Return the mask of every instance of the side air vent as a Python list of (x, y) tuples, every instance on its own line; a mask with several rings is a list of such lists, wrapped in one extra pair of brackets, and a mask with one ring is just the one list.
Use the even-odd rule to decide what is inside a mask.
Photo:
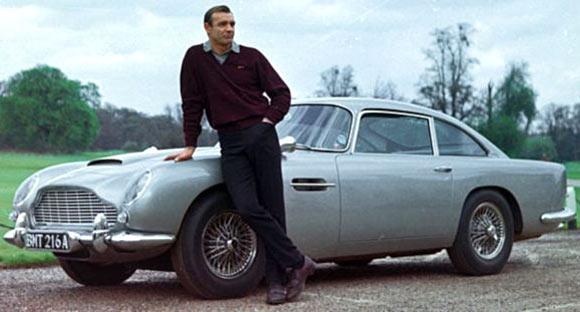
[(93, 160), (88, 163), (87, 166), (102, 165), (121, 165), (122, 163), (122, 161), (118, 159), (96, 159), (98, 160)]

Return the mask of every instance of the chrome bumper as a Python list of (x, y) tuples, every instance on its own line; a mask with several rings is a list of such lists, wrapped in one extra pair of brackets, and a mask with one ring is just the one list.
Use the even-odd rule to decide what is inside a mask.
[(33, 234), (38, 231), (43, 233), (52, 232), (65, 233), (68, 235), (70, 247), (67, 252), (71, 253), (77, 251), (90, 247), (100, 253), (104, 253), (110, 248), (121, 251), (136, 251), (169, 245), (175, 241), (175, 235), (128, 232), (127, 231), (119, 232), (113, 232), (107, 228), (105, 215), (98, 214), (95, 218), (93, 231), (89, 232), (43, 230), (39, 231), (28, 228), (30, 224), (26, 213), (20, 213), (16, 221), (15, 228), (7, 232), (4, 236), (4, 240), (11, 244), (21, 248), (25, 247), (26, 234)]
[(567, 194), (566, 207), (562, 210), (554, 212), (544, 213), (541, 217), (541, 221), (545, 224), (549, 224), (560, 223), (570, 221), (576, 218), (576, 204), (574, 188), (570, 187), (567, 190)]

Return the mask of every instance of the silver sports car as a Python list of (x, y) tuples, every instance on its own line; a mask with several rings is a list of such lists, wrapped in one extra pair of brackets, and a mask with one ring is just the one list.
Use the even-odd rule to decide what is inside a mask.
[[(514, 241), (536, 237), (557, 228), (560, 223), (575, 218), (575, 211), (563, 209), (566, 187), (565, 168), (559, 164), (537, 161), (511, 159), (485, 138), (464, 124), (446, 115), (420, 106), (398, 102), (366, 99), (328, 98), (293, 102), (287, 117), (277, 125), (283, 156), (282, 162), (288, 233), (298, 247), (319, 262), (334, 262), (340, 265), (365, 265), (375, 258), (433, 253), (446, 249), (458, 273), (474, 275), (499, 273), (508, 259)], [(181, 162), (162, 161), (164, 157), (181, 149), (159, 150), (152, 148), (139, 152), (49, 167), (32, 175), (23, 182), (15, 195), (12, 216), (16, 226), (3, 237), (6, 241), (22, 248), (53, 252), (65, 272), (74, 280), (85, 285), (108, 285), (121, 283), (132, 275), (136, 269), (172, 270), (176, 272), (182, 284), (188, 291), (205, 298), (234, 297), (244, 295), (259, 283), (264, 274), (265, 252), (260, 239), (235, 211), (224, 186), (219, 165), (220, 147), (197, 148), (192, 160)]]

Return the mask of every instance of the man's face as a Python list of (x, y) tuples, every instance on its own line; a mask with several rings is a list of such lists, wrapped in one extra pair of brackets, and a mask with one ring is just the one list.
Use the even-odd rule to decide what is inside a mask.
[(221, 45), (228, 45), (232, 43), (234, 37), (235, 29), (235, 21), (233, 16), (231, 13), (217, 12), (212, 14), (212, 21), (211, 25), (207, 23), (204, 24), (204, 27), (211, 41)]

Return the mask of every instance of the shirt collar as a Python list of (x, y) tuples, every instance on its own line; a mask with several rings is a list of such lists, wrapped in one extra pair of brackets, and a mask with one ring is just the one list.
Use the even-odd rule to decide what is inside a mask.
[[(234, 41), (232, 41), (232, 45), (230, 50), (225, 53), (232, 52), (240, 54), (240, 48), (238, 44)], [(209, 52), (212, 50), (210, 41), (209, 40), (203, 43), (203, 49), (205, 52)]]

